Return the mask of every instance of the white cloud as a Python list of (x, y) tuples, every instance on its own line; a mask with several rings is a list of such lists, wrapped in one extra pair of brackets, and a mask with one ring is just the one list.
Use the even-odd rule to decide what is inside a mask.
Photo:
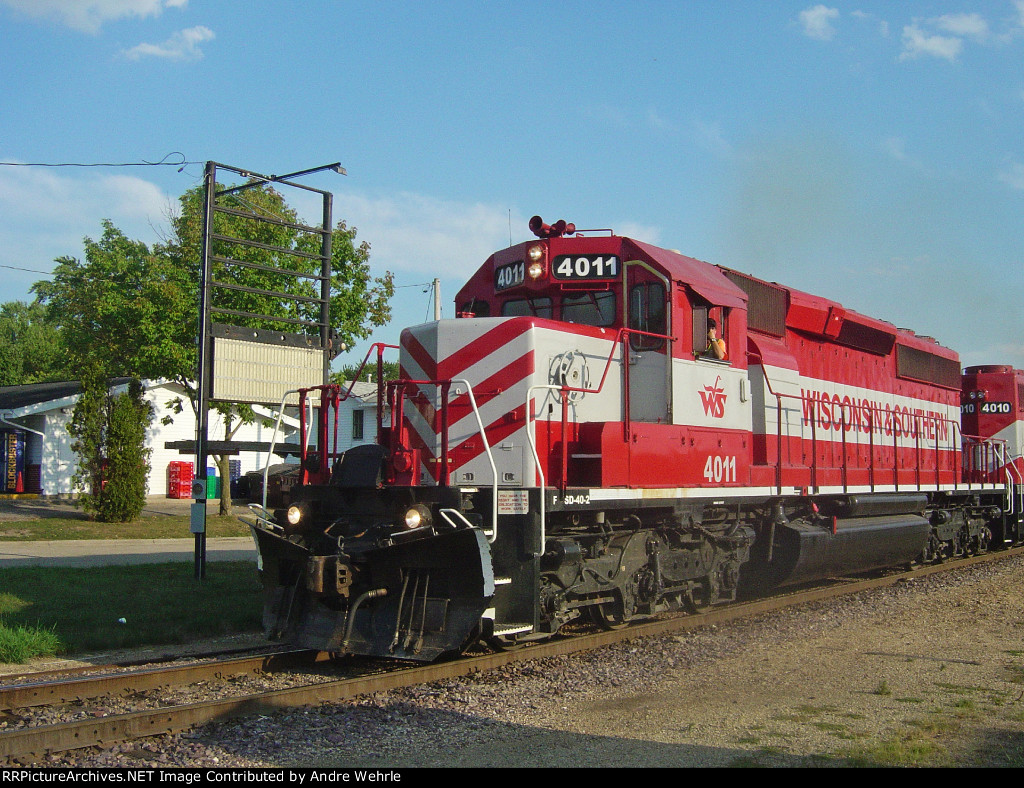
[(697, 143), (714, 154), (721, 157), (730, 157), (733, 153), (733, 147), (726, 137), (719, 123), (695, 120), (694, 127)]
[(109, 219), (129, 237), (152, 243), (161, 240), (161, 231), (154, 228), (164, 225), (169, 206), (175, 201), (154, 184), (139, 177), (118, 174), (106, 175), (29, 167), (0, 167), (0, 264), (21, 269), (33, 269), (28, 272), (5, 269), (0, 279), (0, 302), (28, 299), (28, 286), (44, 277), (34, 272), (51, 270), (55, 259), (62, 256), (81, 257), (83, 237), (98, 238), (102, 233), (102, 219)]
[(647, 114), (647, 122), (650, 129), (660, 132), (666, 131), (668, 132), (675, 131), (675, 125), (660, 114), (654, 107), (648, 109)]
[(1024, 164), (1017, 163), (1013, 163), (997, 175), (998, 180), (1006, 184), (1016, 190), (1024, 191)]
[(963, 48), (963, 40), (957, 37), (943, 36), (936, 34), (927, 34), (917, 23), (903, 27), (903, 41), (904, 49), (900, 56), (901, 60), (913, 59), (923, 56), (937, 57), (952, 61), (956, 60)]
[(160, 15), (165, 8), (184, 8), (189, 0), (0, 0), (0, 3), (29, 16), (40, 18), (52, 19), (71, 28), (85, 32), (94, 33), (98, 31), (104, 22), (127, 17), (143, 18)]
[(205, 26), (197, 26), (176, 32), (162, 44), (156, 44), (142, 43), (122, 53), (131, 60), (138, 60), (144, 57), (154, 57), (172, 60), (196, 60), (202, 58), (203, 54), (198, 45), (215, 38), (215, 33)]
[(901, 138), (895, 137), (891, 137), (883, 140), (883, 149), (890, 157), (898, 161), (905, 161), (907, 158), (905, 147), (905, 141)]
[(889, 25), (887, 21), (880, 19), (874, 15), (858, 10), (851, 12), (851, 16), (861, 21), (876, 25), (879, 33), (884, 38), (888, 38), (890, 33)]
[(901, 60), (923, 57), (935, 57), (954, 62), (963, 51), (966, 42), (989, 46), (1008, 45), (1024, 33), (1024, 0), (1014, 0), (1015, 16), (1002, 19), (998, 30), (994, 30), (988, 21), (979, 13), (963, 13), (949, 14), (927, 19), (917, 19), (903, 28), (903, 50), (900, 56)]
[(464, 280), (495, 250), (507, 246), (511, 229), (514, 241), (523, 241), (528, 219), (516, 214), (510, 218), (509, 208), (495, 205), (460, 203), (412, 193), (404, 193), (381, 197), (335, 193), (333, 203), (334, 220), (342, 219), (359, 230), (357, 239), (371, 243), (371, 261), (375, 269), (430, 278), (438, 274)]
[(934, 24), (939, 29), (957, 36), (973, 38), (977, 40), (986, 40), (989, 35), (989, 27), (987, 21), (978, 14), (956, 14), (944, 15), (934, 20)]
[[(358, 228), (357, 240), (371, 243), (371, 263), (376, 271), (389, 270), (410, 281), (428, 281), (434, 276), (450, 277), (462, 284), (494, 251), (519, 243), (533, 238), (527, 227), (529, 218), (508, 206), (480, 203), (464, 203), (408, 192), (376, 197), (335, 191), (333, 199), (334, 221), (344, 219), (348, 225)], [(660, 233), (657, 228), (622, 219), (611, 225), (617, 233), (657, 244)], [(301, 216), (319, 216), (319, 200), (289, 196)], [(561, 218), (573, 222), (574, 216), (553, 216), (543, 218), (549, 223)]]
[(836, 32), (831, 23), (840, 16), (838, 9), (826, 7), (825, 5), (819, 4), (800, 12), (798, 17), (806, 35), (811, 38), (824, 41), (832, 40)]

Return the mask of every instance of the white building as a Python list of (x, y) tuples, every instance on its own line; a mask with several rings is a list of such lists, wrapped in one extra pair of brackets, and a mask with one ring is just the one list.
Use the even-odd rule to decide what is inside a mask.
[[(16, 435), (23, 448), (21, 491), (51, 496), (66, 496), (74, 493), (72, 480), (77, 464), (67, 426), (82, 389), (77, 381), (0, 387), (0, 434)], [(170, 443), (195, 443), (195, 417), (184, 389), (175, 383), (146, 381), (146, 395), (155, 412), (147, 438), (147, 447), (151, 449), (151, 472), (148, 491), (152, 495), (166, 495), (168, 490), (168, 468), (172, 461), (194, 462), (194, 454), (165, 447)], [(341, 402), (339, 409), (338, 451), (344, 451), (352, 446), (376, 441), (376, 384), (356, 382), (349, 398)], [(254, 423), (241, 426), (232, 438), (234, 442), (269, 444), (299, 444), (299, 419), (291, 412), (282, 417), (280, 433), (274, 441), (275, 411), (257, 405), (254, 409), (260, 418)], [(231, 457), (240, 460), (240, 474), (263, 469), (267, 463), (267, 451), (245, 451)], [(208, 434), (209, 441), (225, 440), (224, 424), (221, 415), (211, 410)], [(0, 493), (15, 492), (14, 477), (6, 488), (0, 478)], [(123, 391), (129, 379), (113, 380), (114, 391)], [(290, 460), (276, 455), (270, 458), (271, 465)], [(180, 399), (183, 406), (180, 413), (175, 413), (174, 401)], [(216, 461), (210, 456), (207, 465), (213, 467)], [(162, 423), (169, 415), (171, 423)]]
[[(74, 493), (72, 480), (77, 464), (77, 458), (71, 448), (73, 440), (66, 429), (82, 389), (76, 381), (8, 387), (0, 387), (0, 432), (18, 435), (18, 440), (23, 442), (23, 491), (50, 496), (70, 495)], [(167, 494), (168, 466), (173, 461), (194, 462), (194, 456), (165, 447), (168, 442), (195, 441), (195, 417), (183, 388), (173, 383), (147, 381), (145, 395), (156, 411), (147, 436), (147, 447), (152, 450), (149, 495)], [(257, 413), (263, 418), (239, 428), (232, 440), (269, 444), (272, 439), (274, 414), (269, 409), (256, 407)], [(241, 473), (262, 469), (267, 461), (267, 452), (246, 451), (232, 457), (240, 460)], [(298, 420), (285, 415), (276, 443), (297, 443)], [(223, 440), (224, 424), (219, 414), (211, 410), (209, 424), (209, 440)], [(114, 380), (114, 391), (124, 390), (127, 379)], [(181, 412), (176, 414), (173, 402), (180, 398), (183, 404)], [(0, 486), (0, 492), (15, 492), (12, 485)], [(282, 462), (284, 458), (274, 457), (272, 463)], [(172, 417), (169, 424), (162, 423), (166, 416)], [(212, 456), (207, 465), (215, 465)]]

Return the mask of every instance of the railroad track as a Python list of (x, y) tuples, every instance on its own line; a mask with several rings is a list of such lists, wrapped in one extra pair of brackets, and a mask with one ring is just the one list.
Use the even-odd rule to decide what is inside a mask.
[[(793, 591), (762, 599), (715, 608), (700, 614), (665, 618), (624, 628), (544, 641), (516, 650), (469, 657), (454, 661), (410, 667), (406, 663), (353, 660), (349, 666), (356, 674), (336, 679), (320, 674), (318, 682), (194, 703), (180, 703), (126, 713), (0, 732), (0, 763), (7, 765), (31, 764), (52, 753), (186, 731), (207, 722), (350, 699), (363, 695), (454, 678), (501, 667), (514, 662), (566, 655), (591, 650), (637, 638), (661, 636), (779, 610), (788, 607), (881, 588), (924, 576), (1024, 554), (1024, 548), (1017, 548), (878, 577), (845, 580), (823, 587)], [(62, 681), (36, 681), (0, 689), (0, 719), (21, 709), (204, 682), (223, 682), (235, 676), (267, 674), (276, 670), (308, 666), (327, 657), (310, 651), (292, 651), (182, 666), (165, 666), (132, 672), (75, 678)]]

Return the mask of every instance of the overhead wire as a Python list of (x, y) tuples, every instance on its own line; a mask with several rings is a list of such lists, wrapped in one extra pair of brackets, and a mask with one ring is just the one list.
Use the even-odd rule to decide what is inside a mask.
[[(0, 166), (23, 167), (77, 167), (81, 168), (104, 167), (168, 166), (179, 167), (179, 173), (189, 164), (199, 164), (203, 162), (188, 161), (182, 152), (175, 151), (165, 155), (161, 160), (153, 162), (143, 160), (139, 162), (95, 162), (91, 163), (73, 162), (14, 162), (0, 161)], [(173, 161), (168, 160), (175, 156)]]

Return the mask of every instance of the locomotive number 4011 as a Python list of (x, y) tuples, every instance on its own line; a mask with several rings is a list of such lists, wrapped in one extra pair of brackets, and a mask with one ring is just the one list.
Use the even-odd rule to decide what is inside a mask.
[(736, 456), (709, 456), (705, 464), (703, 475), (707, 481), (717, 483), (724, 483), (735, 482), (737, 478), (736, 465)]
[(555, 278), (565, 280), (594, 279), (615, 278), (620, 274), (619, 259), (616, 255), (562, 255), (555, 258), (552, 268)]
[(519, 261), (514, 263), (500, 266), (495, 270), (495, 287), (496, 291), (500, 291), (523, 284), (525, 280), (525, 261)]

